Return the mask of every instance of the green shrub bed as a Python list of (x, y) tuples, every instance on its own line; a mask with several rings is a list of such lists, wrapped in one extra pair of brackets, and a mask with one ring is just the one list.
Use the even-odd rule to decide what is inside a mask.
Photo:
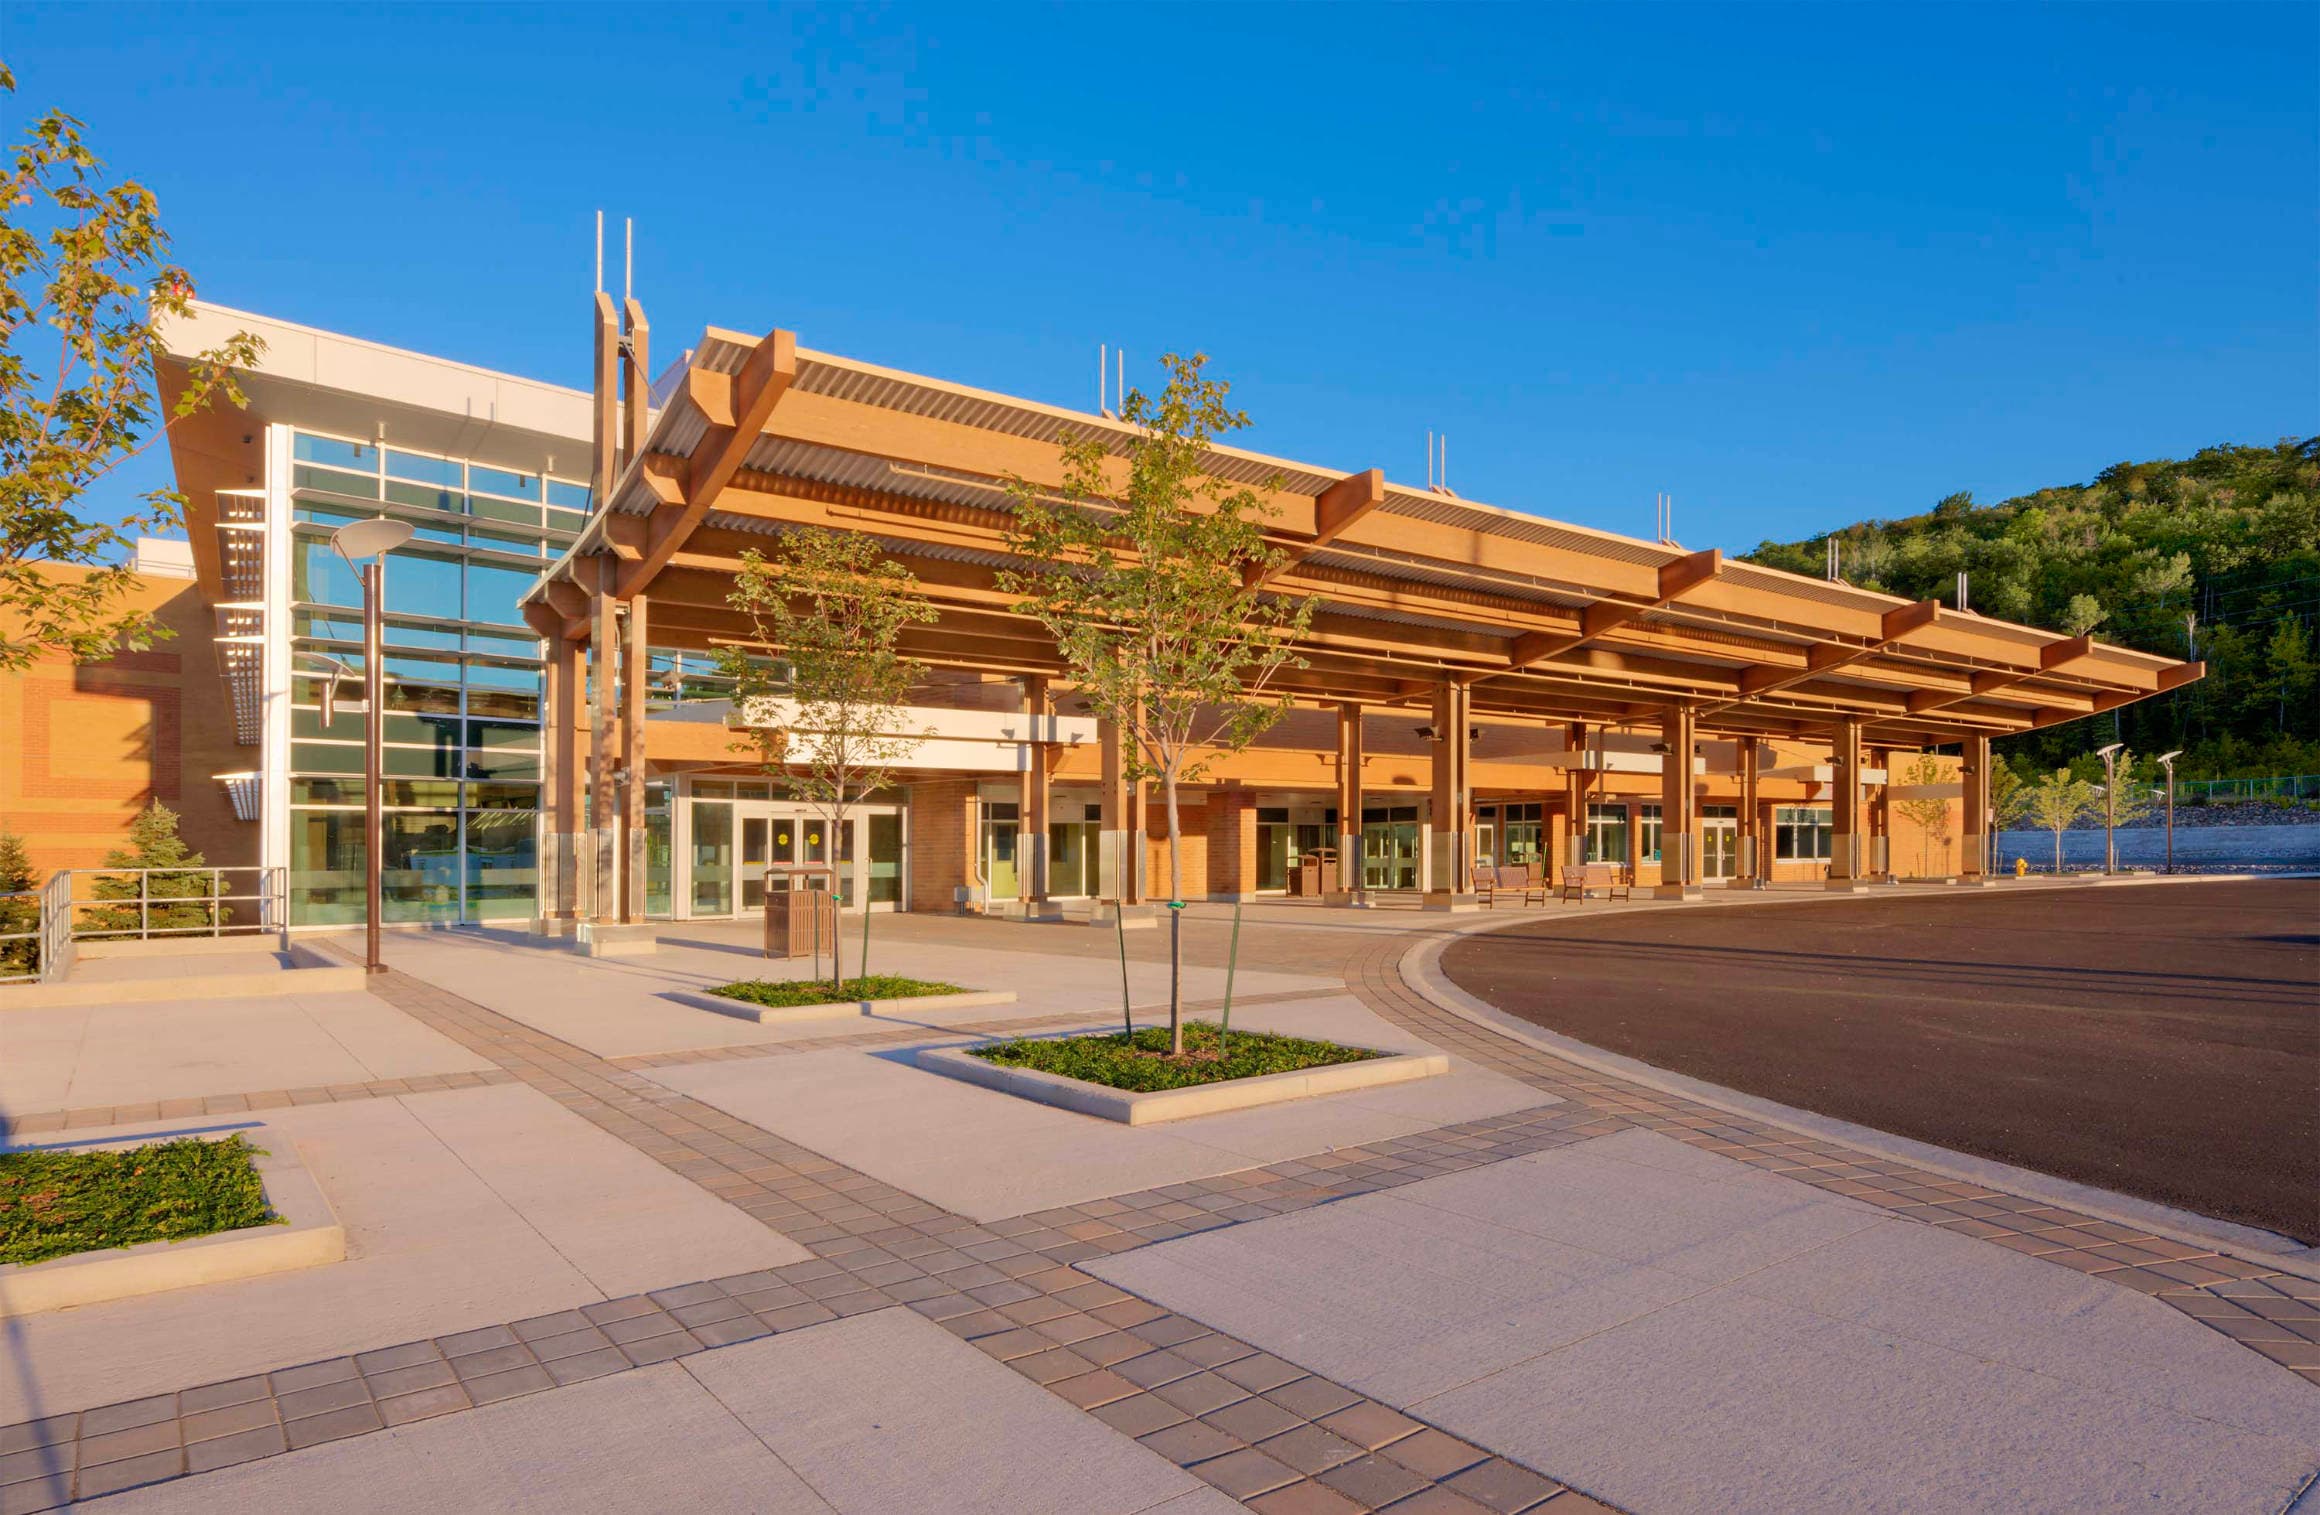
[(1220, 1028), (1216, 1023), (1196, 1021), (1185, 1024), (1185, 1055), (1171, 1057), (1166, 1027), (1140, 1028), (1133, 1033), (1091, 1034), (1051, 1040), (1018, 1040), (970, 1049), (973, 1055), (1008, 1066), (1027, 1068), (1132, 1092), (1152, 1092), (1372, 1059), (1385, 1054), (1323, 1041), (1260, 1032), (1232, 1031), (1219, 1055)]
[(954, 984), (883, 975), (847, 979), (842, 982), (746, 980), (719, 986), (710, 991), (720, 996), (769, 1007), (787, 1007), (867, 1000), (902, 999), (969, 992)]
[(266, 1203), (254, 1159), (261, 1153), (238, 1134), (222, 1140), (191, 1137), (119, 1151), (27, 1151), (0, 1153), (0, 1264), (34, 1263), (77, 1253), (165, 1240), (176, 1241), (279, 1221)]

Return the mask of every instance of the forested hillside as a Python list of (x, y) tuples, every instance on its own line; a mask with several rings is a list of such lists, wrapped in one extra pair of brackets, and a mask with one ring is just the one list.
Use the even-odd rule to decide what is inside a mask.
[[(1970, 607), (1981, 613), (2208, 663), (2208, 677), (2184, 691), (2001, 744), (2018, 768), (2051, 768), (2119, 735), (2141, 754), (2183, 747), (2182, 777), (2320, 773), (2320, 657), (2314, 635), (2320, 620), (2320, 437), (2269, 446), (2214, 446), (2188, 459), (2116, 464), (2088, 484), (2054, 487), (1985, 507), (1958, 493), (1921, 515), (1837, 529), (1842, 577), (1861, 586), (1954, 604), (1958, 572), (1969, 573)], [(1765, 542), (1747, 556), (1757, 562), (1815, 576), (1825, 573), (1827, 536), (1789, 543)]]

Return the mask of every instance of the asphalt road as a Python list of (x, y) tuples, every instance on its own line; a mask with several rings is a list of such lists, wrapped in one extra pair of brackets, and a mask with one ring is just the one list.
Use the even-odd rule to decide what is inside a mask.
[(1867, 1126), (2320, 1243), (2320, 880), (2170, 882), (2145, 886), (2022, 888), (1604, 916), (1587, 930), (1537, 924), (1465, 938), (1446, 952), (1443, 968), (1465, 990), (1534, 1023), (1677, 1072)]

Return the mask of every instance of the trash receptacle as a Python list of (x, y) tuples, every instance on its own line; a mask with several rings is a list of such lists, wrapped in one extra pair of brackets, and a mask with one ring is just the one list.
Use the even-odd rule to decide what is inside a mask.
[(1334, 872), (1337, 854), (1335, 849), (1319, 848), (1307, 852), (1300, 859), (1290, 878), (1290, 893), (1299, 897), (1319, 898), (1334, 886)]
[(832, 873), (827, 867), (773, 865), (767, 869), (764, 882), (764, 955), (769, 958), (790, 958), (820, 954), (834, 945), (837, 931), (836, 895), (831, 892)]

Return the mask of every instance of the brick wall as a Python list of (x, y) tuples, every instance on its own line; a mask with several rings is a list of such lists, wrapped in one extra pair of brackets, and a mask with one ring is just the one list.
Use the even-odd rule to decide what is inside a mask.
[[(1185, 900), (1204, 899), (1209, 891), (1209, 849), (1206, 842), (1211, 802), (1185, 803), (1180, 800), (1181, 821), (1190, 844), (1184, 849), (1182, 887)], [(1169, 869), (1171, 841), (1167, 834), (1167, 818), (1165, 802), (1156, 790), (1147, 808), (1147, 899), (1164, 900), (1170, 898)]]
[(1253, 797), (1245, 793), (1227, 790), (1210, 795), (1206, 808), (1206, 860), (1204, 872), (1204, 892), (1215, 898), (1252, 895), (1257, 887), (1257, 851), (1256, 808)]
[(213, 866), (244, 866), (257, 862), (257, 823), (237, 820), (217, 773), (256, 768), (258, 752), (236, 744), (230, 707), (215, 659), (213, 616), (194, 581), (150, 577), (139, 581), (129, 600), (176, 633), (143, 652), (123, 652), (103, 662), (77, 666), (62, 657), (44, 658), (20, 675), (0, 674), (0, 829), (24, 837), (37, 872), (99, 865), (107, 851), (123, 843), (135, 815), (155, 799), (180, 813), (180, 835)]
[(948, 912), (955, 909), (955, 890), (974, 877), (973, 853), (977, 834), (977, 783), (972, 779), (928, 780), (912, 783), (908, 792), (908, 831), (911, 854), (909, 904), (911, 910)]

